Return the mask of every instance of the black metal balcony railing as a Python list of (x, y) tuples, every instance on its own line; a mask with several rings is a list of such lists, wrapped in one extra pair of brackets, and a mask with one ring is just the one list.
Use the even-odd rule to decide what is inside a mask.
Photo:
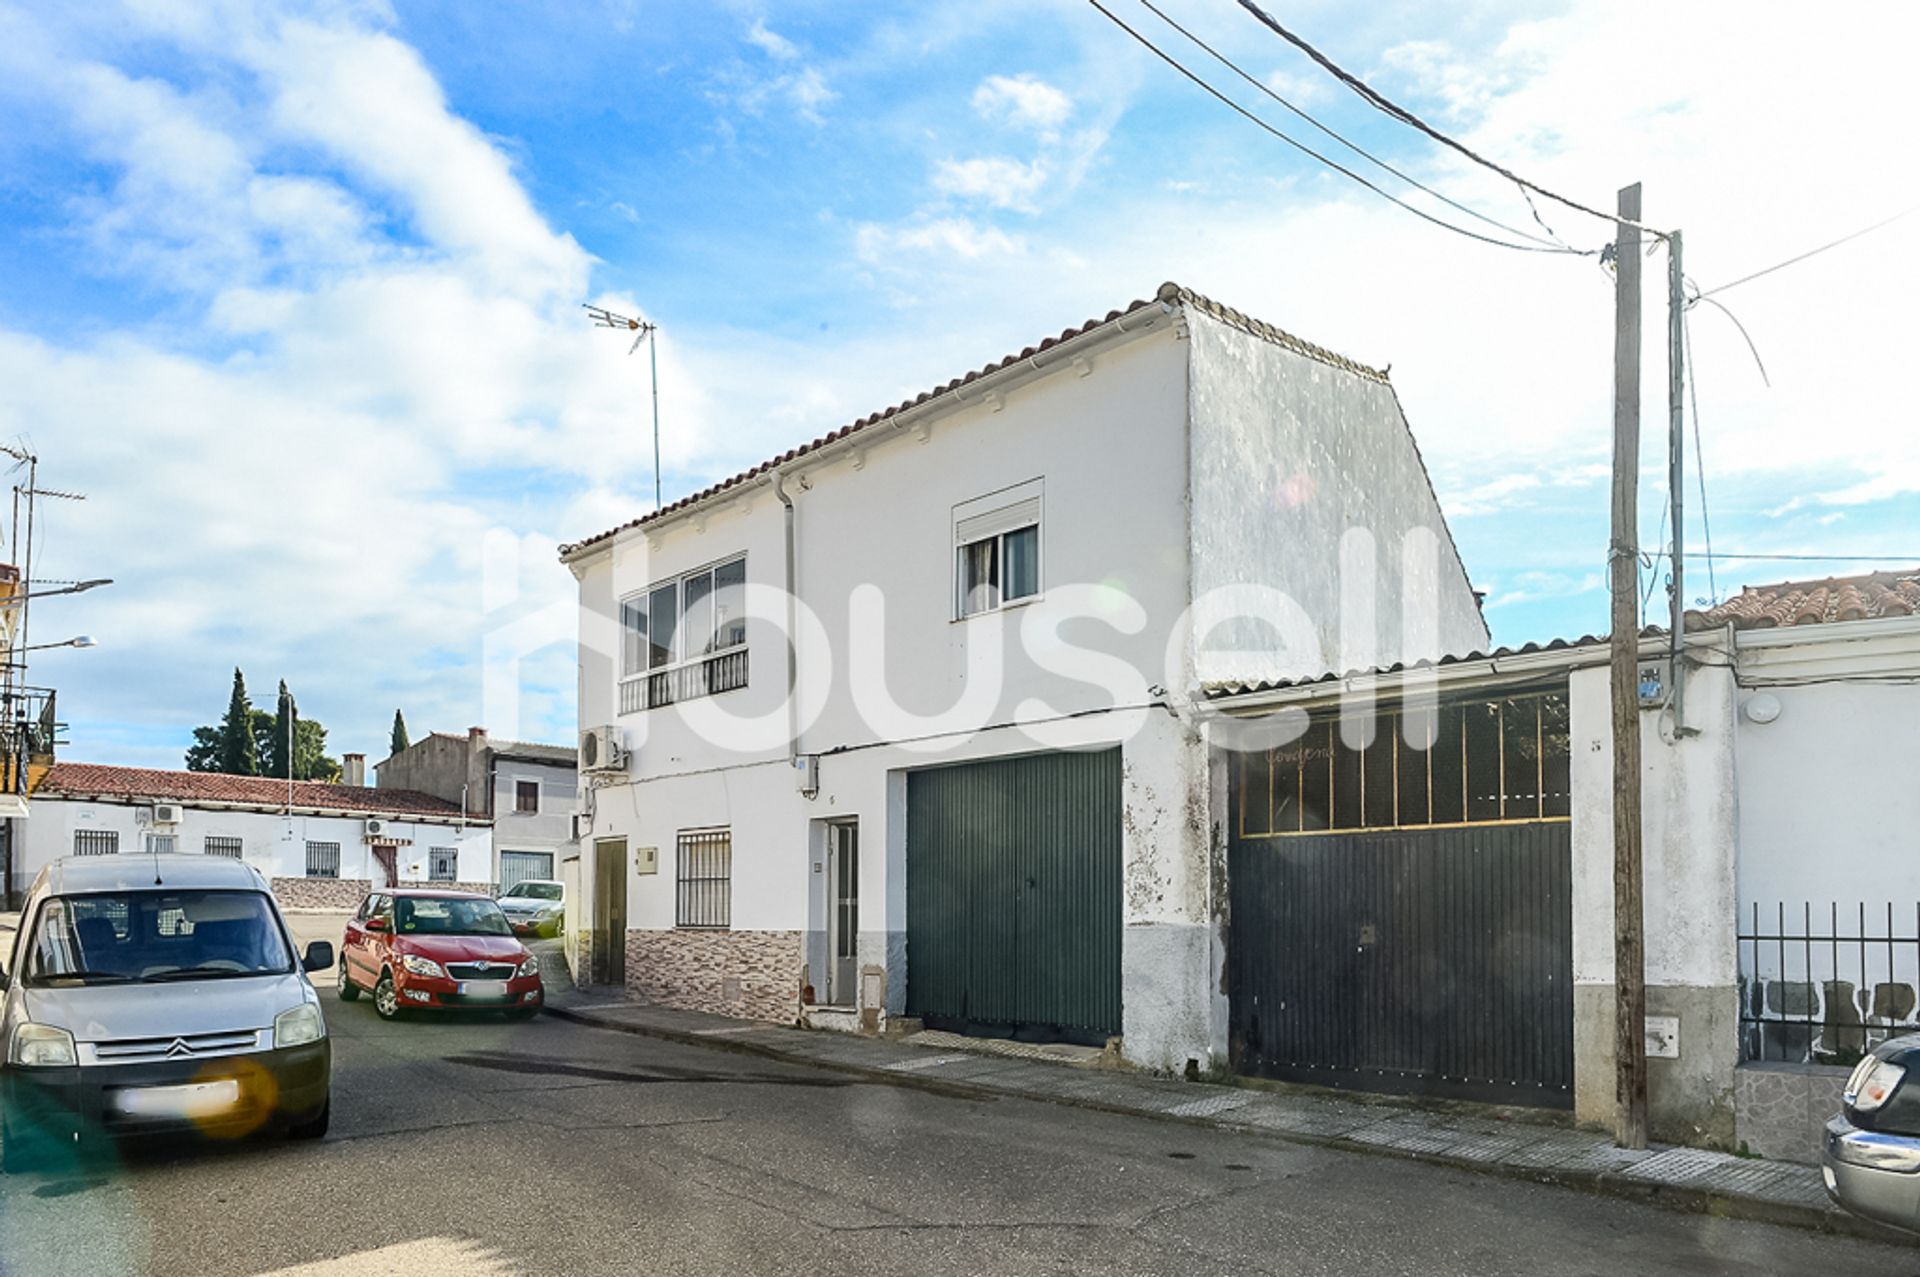
[(1820, 912), (1804, 901), (1794, 910), (1781, 901), (1765, 911), (1756, 901), (1738, 929), (1742, 1049), (1745, 1059), (1849, 1065), (1886, 1038), (1920, 1030), (1920, 903), (1877, 902), (1843, 910), (1836, 902)]
[(660, 670), (624, 681), (620, 688), (620, 713), (628, 713), (665, 706), (699, 697), (744, 688), (748, 681), (748, 648), (743, 647), (705, 657), (697, 662)]
[(63, 725), (56, 720), (55, 693), (50, 689), (14, 685), (7, 687), (0, 695), (0, 792), (22, 794), (27, 791), (29, 764), (37, 761), (50, 762)]

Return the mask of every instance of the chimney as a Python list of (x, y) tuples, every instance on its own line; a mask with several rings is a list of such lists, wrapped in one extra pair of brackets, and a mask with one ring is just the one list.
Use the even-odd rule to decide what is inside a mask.
[(365, 787), (365, 755), (361, 753), (345, 753), (341, 756), (342, 772), (341, 783), (348, 786)]
[(487, 732), (484, 727), (470, 727), (468, 733), (466, 801), (465, 810), (467, 815), (489, 819), (493, 814), (491, 750)]

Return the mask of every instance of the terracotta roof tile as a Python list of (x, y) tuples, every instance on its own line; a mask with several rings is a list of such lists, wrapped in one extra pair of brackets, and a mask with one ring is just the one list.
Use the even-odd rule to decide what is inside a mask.
[[(288, 803), (288, 785), (285, 780), (224, 774), (124, 767), (59, 761), (48, 771), (34, 793), (44, 797), (110, 797), (172, 802), (243, 804), (280, 808)], [(297, 781), (292, 786), (294, 807), (391, 816), (410, 815), (459, 818), (460, 805), (416, 791)]]
[(1384, 383), (1388, 374), (1298, 338), (1270, 324), (1223, 305), (1172, 282), (1163, 283), (1151, 299), (1135, 300), (1125, 307), (1084, 322), (895, 405), (870, 414), (720, 482), (615, 527), (560, 547), (563, 559), (628, 530), (643, 526), (762, 476), (776, 468), (928, 402), (950, 394), (982, 378), (1154, 306), (1190, 308), (1237, 329), (1343, 371)]
[(1732, 625), (1738, 630), (1812, 625), (1912, 615), (1920, 611), (1920, 568), (1910, 570), (1872, 573), (1852, 577), (1782, 582), (1777, 584), (1745, 587), (1741, 593), (1705, 611), (1688, 611), (1685, 625), (1691, 632)]

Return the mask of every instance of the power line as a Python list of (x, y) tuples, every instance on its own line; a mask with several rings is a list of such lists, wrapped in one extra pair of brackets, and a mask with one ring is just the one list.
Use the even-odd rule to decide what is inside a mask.
[(1697, 369), (1691, 348), (1689, 313), (1683, 309), (1681, 317), (1681, 327), (1685, 370), (1692, 418), (1702, 523), (1709, 577), (1709, 597), (1717, 603), (1718, 595), (1714, 570), (1705, 473), (1704, 456), (1697, 398)]
[(1323, 134), (1392, 175), (1457, 210), (1509, 234), (1541, 244), (1569, 248), (1541, 222), (1549, 237), (1545, 238), (1502, 222), (1480, 211), (1449, 197), (1361, 147), (1286, 98), (1244, 69), (1164, 11), (1151, 0), (1140, 0), (1141, 4), (1180, 34), (1248, 84)]
[(1852, 241), (1898, 221), (1920, 210), (1920, 205), (1915, 205), (1880, 221), (1825, 244), (1798, 254), (1776, 264), (1708, 290), (1696, 294), (1693, 301), (1705, 300), (1714, 295), (1760, 278)]
[(1091, 5), (1150, 52), (1204, 91), (1267, 133), (1405, 210), (1433, 224), (1478, 241), (1518, 251), (1567, 254), (1576, 252), (1567, 248), (1503, 240), (1458, 226), (1404, 201), (1357, 173), (1283, 132), (1226, 95), (1155, 44), (1098, 0), (1088, 0)]
[(1638, 222), (1605, 212), (1556, 193), (1522, 177), (1435, 128), (1408, 110), (1386, 98), (1356, 76), (1346, 71), (1308, 42), (1285, 27), (1251, 0), (1239, 0), (1240, 5), (1265, 26), (1297, 48), (1376, 109), (1396, 120), (1413, 128), (1516, 184), (1563, 205), (1610, 223), (1630, 225), (1664, 241), (1667, 233)]
[(1777, 553), (1708, 552), (1685, 552), (1683, 557), (1722, 560), (1736, 560), (1831, 562), (1881, 562), (1920, 565), (1920, 553), (1908, 555), (1835, 554), (1831, 555)]

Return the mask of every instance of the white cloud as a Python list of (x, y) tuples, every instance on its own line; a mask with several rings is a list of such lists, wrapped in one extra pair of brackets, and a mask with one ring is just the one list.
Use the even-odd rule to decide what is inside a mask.
[(747, 32), (748, 41), (775, 59), (786, 61), (796, 60), (801, 54), (796, 45), (769, 29), (762, 19), (756, 19)]
[(993, 75), (988, 77), (974, 90), (971, 100), (974, 110), (984, 118), (1039, 130), (1053, 130), (1062, 126), (1073, 111), (1073, 101), (1065, 92), (1031, 75)]
[(959, 161), (948, 159), (937, 164), (932, 178), (935, 189), (945, 194), (981, 200), (1000, 208), (1031, 208), (1033, 199), (1048, 180), (1048, 170), (1042, 161), (1022, 162), (1003, 155)]
[(1000, 230), (964, 218), (948, 217), (901, 226), (863, 225), (856, 229), (857, 250), (862, 260), (881, 266), (902, 253), (924, 253), (975, 261), (992, 256), (1015, 253), (1021, 249), (1020, 241)]

